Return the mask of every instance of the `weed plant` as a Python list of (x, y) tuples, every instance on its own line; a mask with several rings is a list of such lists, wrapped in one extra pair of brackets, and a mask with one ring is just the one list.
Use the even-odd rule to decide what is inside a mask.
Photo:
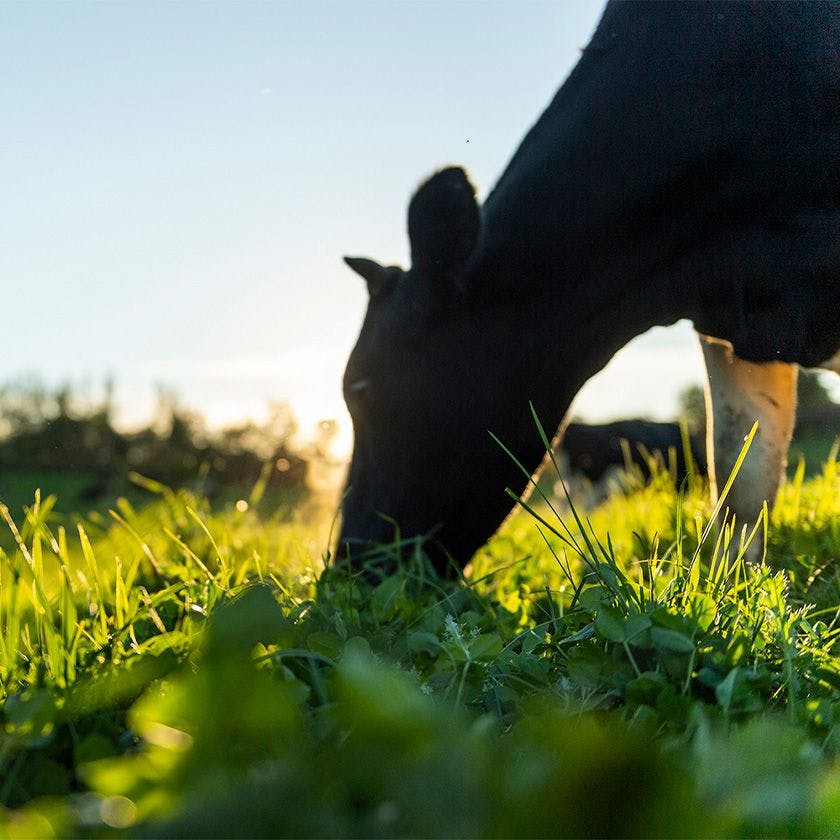
[[(836, 836), (840, 830), (840, 731), (840, 484), (835, 451), (820, 475), (806, 480), (801, 469), (756, 527), (725, 520), (725, 497), (710, 511), (699, 479), (678, 490), (662, 468), (646, 483), (631, 474), (605, 504), (587, 515), (567, 499), (532, 497), (478, 555), (460, 581), (440, 581), (425, 557), (422, 539), (377, 548), (396, 570), (386, 578), (325, 566), (304, 526), (258, 517), (259, 485), (247, 504), (214, 511), (203, 498), (145, 481), (155, 500), (139, 510), (122, 501), (111, 514), (67, 532), (50, 518), (54, 499), (37, 494), (22, 516), (0, 507), (15, 550), (0, 555), (0, 830), (11, 836)], [(750, 540), (767, 559), (747, 563)]]

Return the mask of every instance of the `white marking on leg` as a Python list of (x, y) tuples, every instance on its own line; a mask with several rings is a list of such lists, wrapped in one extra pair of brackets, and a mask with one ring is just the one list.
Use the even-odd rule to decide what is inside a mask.
[[(756, 363), (744, 361), (733, 354), (731, 344), (701, 335), (701, 344), (708, 373), (707, 404), (707, 445), (709, 476), (714, 500), (725, 483), (740, 452), (745, 438), (756, 420), (759, 424), (759, 430), (728, 497), (727, 505), (736, 516), (738, 532), (744, 524), (753, 527), (765, 499), (772, 508), (786, 462), (788, 449), (795, 421), (797, 365), (780, 362)], [(752, 560), (758, 556), (757, 546), (749, 553)]]

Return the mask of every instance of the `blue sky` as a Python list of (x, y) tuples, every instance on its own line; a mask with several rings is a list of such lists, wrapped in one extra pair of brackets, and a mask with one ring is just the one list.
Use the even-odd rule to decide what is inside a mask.
[[(357, 332), (365, 305), (364, 286), (341, 264), (341, 254), (366, 254), (386, 262), (406, 262), (405, 213), (409, 195), (426, 174), (448, 163), (464, 164), (484, 196), (527, 130), (570, 70), (599, 18), (602, 2), (345, 2), (132, 3), (3, 3), (0, 7), (0, 283), (4, 308), (0, 383), (33, 373), (47, 382), (99, 383), (111, 374), (125, 420), (138, 419), (151, 407), (154, 385), (167, 385), (218, 422), (260, 412), (268, 400), (294, 402), (306, 422), (338, 412), (341, 368)], [(668, 415), (678, 389), (703, 375), (690, 328), (685, 325), (647, 337), (624, 352), (576, 404), (577, 411), (594, 418), (635, 414)]]

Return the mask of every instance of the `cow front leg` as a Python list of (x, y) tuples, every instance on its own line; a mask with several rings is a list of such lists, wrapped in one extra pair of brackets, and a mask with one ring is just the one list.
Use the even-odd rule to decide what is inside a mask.
[[(787, 459), (787, 454), (795, 421), (797, 365), (779, 362), (758, 363), (748, 362), (735, 356), (730, 343), (701, 335), (701, 341), (708, 377), (706, 392), (708, 473), (714, 503), (725, 484), (743, 446), (744, 439), (757, 420), (760, 427), (727, 499), (726, 504), (735, 515), (738, 532), (745, 523), (752, 528), (760, 512), (764, 501), (773, 504)], [(754, 542), (748, 557), (753, 560), (760, 558), (760, 543)]]

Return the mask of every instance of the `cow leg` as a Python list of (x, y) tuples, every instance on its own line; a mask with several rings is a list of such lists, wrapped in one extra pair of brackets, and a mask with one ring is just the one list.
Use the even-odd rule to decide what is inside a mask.
[[(782, 362), (754, 363), (741, 360), (733, 354), (731, 344), (701, 335), (701, 344), (707, 369), (708, 385), (706, 390), (708, 471), (714, 502), (728, 478), (749, 431), (757, 419), (759, 429), (725, 504), (735, 514), (737, 527), (754, 525), (765, 500), (772, 506), (785, 465), (795, 420), (797, 365)], [(759, 545), (754, 542), (748, 558), (759, 559)]]

